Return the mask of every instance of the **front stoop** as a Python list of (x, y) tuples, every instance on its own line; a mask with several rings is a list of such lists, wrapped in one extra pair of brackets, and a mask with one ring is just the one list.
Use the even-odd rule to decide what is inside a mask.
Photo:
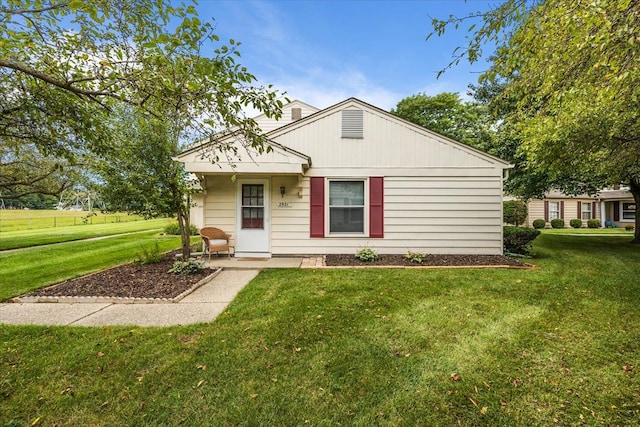
[(313, 257), (307, 257), (303, 258), (300, 268), (315, 268), (326, 267), (326, 263), (325, 262), (326, 256), (315, 256)]

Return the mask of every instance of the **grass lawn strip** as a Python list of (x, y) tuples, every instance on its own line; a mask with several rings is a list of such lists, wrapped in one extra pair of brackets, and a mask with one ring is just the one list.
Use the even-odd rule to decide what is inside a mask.
[(103, 327), (99, 328), (4, 326), (0, 330), (0, 418), (9, 425), (303, 425), (500, 425), (525, 426), (572, 425), (640, 425), (640, 355), (640, 250), (624, 237), (579, 237), (544, 234), (535, 242), (536, 270), (414, 270), (410, 269), (308, 270), (266, 270), (256, 277), (214, 323), (170, 328)]
[(21, 248), (25, 248), (42, 245), (107, 236), (132, 232), (159, 229), (163, 228), (173, 221), (169, 219), (164, 218), (144, 221), (135, 221), (123, 223), (84, 225), (62, 227), (45, 229), (4, 232), (0, 234), (0, 251)]

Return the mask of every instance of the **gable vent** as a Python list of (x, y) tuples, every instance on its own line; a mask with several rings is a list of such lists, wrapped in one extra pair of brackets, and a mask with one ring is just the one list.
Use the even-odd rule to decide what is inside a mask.
[(363, 110), (342, 110), (342, 138), (363, 138)]
[(302, 118), (302, 109), (300, 108), (291, 108), (291, 117), (292, 121), (296, 121)]

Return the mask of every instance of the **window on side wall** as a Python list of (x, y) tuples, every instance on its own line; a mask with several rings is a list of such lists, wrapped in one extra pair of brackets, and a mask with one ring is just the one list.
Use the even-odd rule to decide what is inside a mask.
[(592, 219), (591, 213), (592, 214), (591, 210), (592, 206), (591, 203), (587, 202), (583, 202), (581, 205), (581, 219), (584, 220), (588, 220)]
[(636, 208), (636, 204), (632, 202), (622, 202), (621, 205), (622, 218), (620, 218), (624, 221), (633, 221), (635, 220)]
[(364, 234), (365, 230), (365, 180), (331, 180), (329, 183), (329, 233), (334, 234)]
[(550, 202), (548, 203), (549, 209), (549, 221), (560, 218), (560, 202)]

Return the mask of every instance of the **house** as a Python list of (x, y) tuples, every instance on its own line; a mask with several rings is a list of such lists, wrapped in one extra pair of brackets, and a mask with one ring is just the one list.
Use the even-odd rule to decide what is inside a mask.
[(381, 253), (402, 254), (412, 251), (439, 254), (501, 254), (503, 250), (502, 231), (502, 200), (503, 180), (510, 165), (505, 161), (411, 123), (355, 98), (350, 98), (321, 111), (297, 100), (283, 106), (283, 118), (277, 121), (261, 116), (255, 119), (266, 133), (270, 150), (262, 153), (244, 147), (231, 135), (223, 135), (217, 143), (233, 145), (239, 151), (221, 156), (223, 160), (212, 164), (204, 154), (212, 142), (193, 147), (179, 155), (177, 160), (184, 163), (186, 170), (199, 178), (203, 192), (194, 199), (192, 222), (197, 226), (215, 226), (231, 234), (236, 257), (270, 257), (274, 255), (351, 253), (368, 246)]
[(532, 226), (534, 219), (544, 219), (547, 223), (556, 218), (565, 219), (565, 227), (569, 227), (569, 221), (575, 218), (583, 220), (583, 227), (586, 227), (588, 219), (599, 219), (602, 227), (612, 226), (621, 227), (634, 224), (636, 207), (633, 196), (627, 189), (616, 187), (611, 189), (607, 188), (602, 190), (595, 196), (584, 195), (574, 196), (569, 196), (557, 191), (549, 191), (543, 199), (533, 199), (528, 202), (528, 216), (525, 225)]

